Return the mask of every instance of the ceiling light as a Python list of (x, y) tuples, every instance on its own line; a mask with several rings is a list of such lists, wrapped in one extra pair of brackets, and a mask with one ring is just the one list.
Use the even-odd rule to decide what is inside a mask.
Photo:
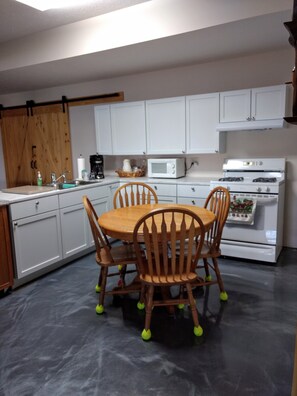
[(83, 0), (15, 0), (17, 1), (24, 4), (39, 10), (41, 11), (45, 11), (50, 9), (59, 8), (63, 8), (67, 7), (76, 6), (80, 4), (84, 4), (87, 2)]

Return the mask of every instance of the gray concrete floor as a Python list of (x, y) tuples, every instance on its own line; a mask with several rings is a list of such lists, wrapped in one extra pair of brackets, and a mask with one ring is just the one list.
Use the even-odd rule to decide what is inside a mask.
[(229, 297), (228, 303), (220, 303), (218, 286), (214, 285), (205, 290), (203, 296), (196, 297), (200, 320), (205, 333), (199, 338), (194, 336), (191, 315), (187, 309), (173, 317), (161, 308), (154, 308), (151, 328), (153, 336), (150, 342), (142, 342), (141, 335), (145, 315), (136, 309), (137, 295), (114, 299), (110, 295), (106, 300), (106, 313), (100, 316), (94, 312), (98, 297), (94, 290), (98, 275), (98, 267), (95, 262), (93, 253), (13, 291), (0, 299), (0, 396), (92, 395), (115, 396), (119, 395), (142, 396), (226, 395), (281, 396), (290, 395), (291, 390), (297, 316), (297, 249), (284, 249), (276, 266), (221, 258), (220, 267)]

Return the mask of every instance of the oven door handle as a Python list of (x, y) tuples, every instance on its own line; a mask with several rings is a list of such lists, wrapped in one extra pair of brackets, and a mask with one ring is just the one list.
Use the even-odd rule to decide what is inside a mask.
[(255, 199), (256, 199), (257, 204), (264, 204), (277, 202), (278, 198), (277, 196), (272, 196), (274, 197), (258, 197), (260, 198), (256, 197)]

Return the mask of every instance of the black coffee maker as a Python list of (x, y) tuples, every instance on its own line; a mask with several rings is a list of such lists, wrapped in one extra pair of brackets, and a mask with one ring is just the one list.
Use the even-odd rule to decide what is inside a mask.
[(99, 155), (98, 153), (94, 155), (90, 155), (90, 171), (91, 169), (90, 175), (90, 179), (103, 179), (104, 177), (104, 164), (103, 155)]

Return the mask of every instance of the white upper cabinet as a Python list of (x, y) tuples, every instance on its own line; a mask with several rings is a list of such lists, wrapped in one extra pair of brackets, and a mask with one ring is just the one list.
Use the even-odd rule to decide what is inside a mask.
[(219, 130), (234, 130), (253, 129), (276, 128), (282, 128), (284, 125), (283, 117), (288, 115), (288, 100), (289, 85), (279, 85), (267, 87), (233, 91), (229, 91), (220, 93), (220, 123), (218, 127)]
[(110, 107), (111, 111), (111, 122), (112, 140), (113, 154), (120, 155), (125, 155), (146, 154), (146, 134), (145, 111), (145, 101), (138, 101), (136, 102), (132, 102), (112, 104)]
[(147, 142), (147, 154), (181, 154), (185, 153), (185, 97), (174, 97), (164, 99), (150, 100), (146, 101)]
[(96, 134), (96, 148), (97, 152), (103, 155), (109, 155), (113, 154), (112, 145), (111, 123), (110, 112), (110, 105), (102, 105), (94, 107), (95, 122)]
[(216, 128), (219, 121), (219, 93), (214, 93), (210, 94), (196, 95), (186, 97), (186, 139), (187, 153), (191, 154), (204, 153), (212, 153), (224, 151), (224, 136), (217, 131)]
[(251, 90), (240, 90), (236, 91), (232, 91), (224, 92), (220, 93), (220, 122), (233, 122), (246, 121), (250, 118), (251, 104)]

